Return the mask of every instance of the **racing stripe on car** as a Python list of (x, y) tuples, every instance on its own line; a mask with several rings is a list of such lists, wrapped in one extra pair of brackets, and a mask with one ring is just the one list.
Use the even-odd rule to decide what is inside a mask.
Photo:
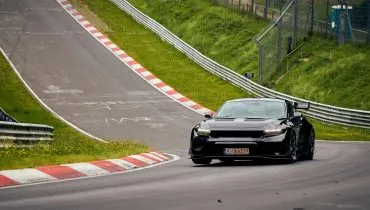
[(162, 81), (131, 57), (110, 40), (108, 37), (103, 34), (95, 27), (81, 15), (81, 13), (74, 9), (72, 5), (66, 0), (57, 0), (64, 9), (81, 25), (94, 37), (108, 49), (112, 53), (119, 59), (128, 66), (129, 66), (131, 70), (138, 74), (142, 78), (154, 87), (169, 97), (186, 107), (199, 113), (203, 114), (207, 113), (211, 113), (212, 111), (195, 102), (184, 96), (180, 94), (175, 90), (164, 82)]

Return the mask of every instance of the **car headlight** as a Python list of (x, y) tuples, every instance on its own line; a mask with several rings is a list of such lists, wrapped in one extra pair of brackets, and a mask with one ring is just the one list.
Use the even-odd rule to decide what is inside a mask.
[(278, 135), (284, 133), (285, 129), (266, 129), (268, 130), (264, 130), (264, 132), (265, 134), (270, 136), (273, 135)]
[(198, 135), (203, 136), (209, 136), (211, 132), (210, 130), (206, 129), (198, 129), (197, 132)]

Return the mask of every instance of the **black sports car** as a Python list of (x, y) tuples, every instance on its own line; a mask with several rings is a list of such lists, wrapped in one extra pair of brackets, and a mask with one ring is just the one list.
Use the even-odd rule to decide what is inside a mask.
[(192, 160), (196, 164), (210, 164), (213, 159), (218, 159), (222, 161), (245, 160), (251, 160), (260, 158), (283, 159), (292, 162), (298, 159), (313, 160), (315, 149), (315, 132), (313, 127), (302, 114), (296, 111), (296, 109), (309, 109), (310, 103), (293, 103), (279, 99), (261, 98), (247, 98), (228, 101), (221, 107), (215, 115), (209, 114), (205, 115), (206, 119), (202, 121), (193, 128), (191, 132), (191, 136), (189, 154)]

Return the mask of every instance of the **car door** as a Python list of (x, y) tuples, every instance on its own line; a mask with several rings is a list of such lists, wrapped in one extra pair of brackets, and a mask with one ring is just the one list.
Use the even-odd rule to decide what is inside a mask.
[(296, 146), (298, 147), (298, 151), (301, 151), (303, 147), (303, 140), (305, 140), (301, 137), (304, 135), (300, 135), (302, 127), (302, 115), (301, 113), (296, 111), (297, 110), (293, 108), (295, 107), (290, 103), (288, 103), (288, 112), (290, 112), (291, 116), (290, 118), (294, 128), (293, 128), (295, 131), (297, 141), (295, 142), (297, 143)]
[(300, 150), (301, 149), (302, 141), (299, 136), (301, 127), (302, 125), (302, 116), (295, 110), (293, 105), (289, 102), (287, 103), (288, 115), (288, 119), (289, 117), (291, 124), (292, 122), (292, 127), (295, 132), (296, 136), (296, 146), (298, 146), (298, 150)]

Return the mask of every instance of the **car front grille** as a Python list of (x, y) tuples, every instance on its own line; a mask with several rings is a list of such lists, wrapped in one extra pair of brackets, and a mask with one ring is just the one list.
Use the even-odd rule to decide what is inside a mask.
[(263, 131), (211, 131), (210, 136), (213, 138), (233, 138), (260, 138), (264, 135)]

